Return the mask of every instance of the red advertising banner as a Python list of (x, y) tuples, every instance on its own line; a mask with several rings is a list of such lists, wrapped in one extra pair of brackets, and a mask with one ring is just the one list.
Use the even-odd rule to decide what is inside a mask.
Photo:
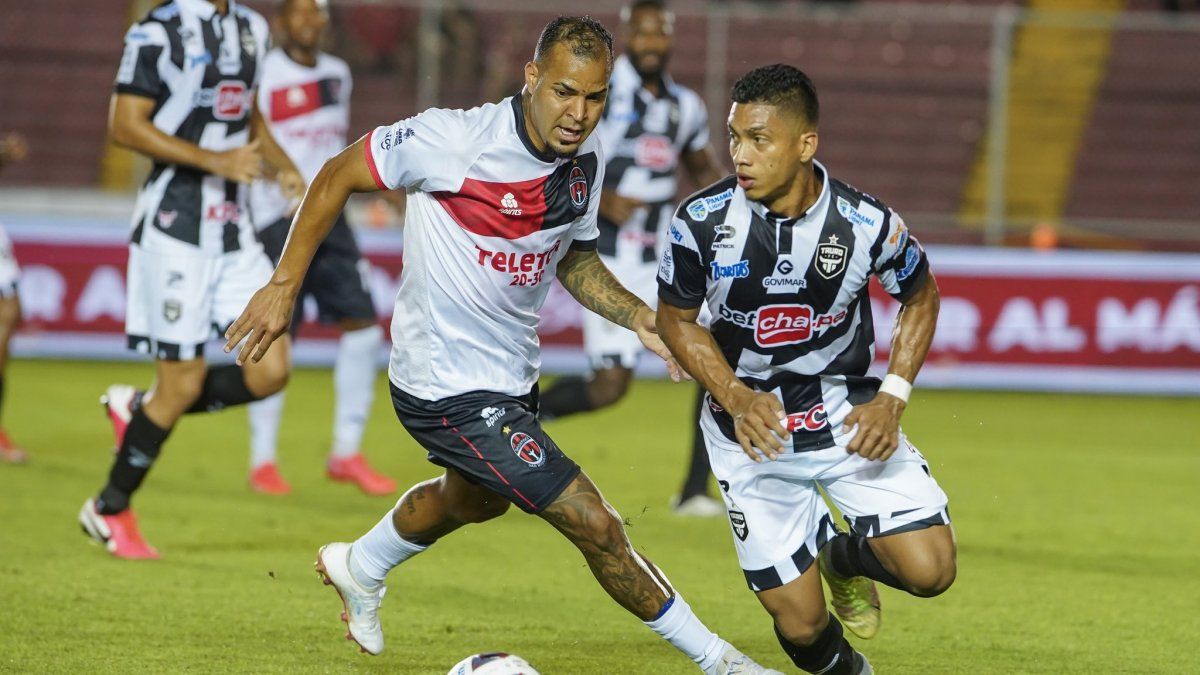
[[(1200, 256), (1186, 255), (1068, 251), (1042, 252), (929, 246), (928, 253), (942, 293), (941, 313), (933, 348), (919, 381), (922, 386), (1200, 394)], [(138, 358), (124, 349), (123, 330), (126, 245), (123, 230), (9, 218), (8, 230), (23, 271), (20, 290), (26, 320), (13, 350), (19, 355), (89, 358)], [(580, 308), (561, 288), (554, 286), (543, 311), (541, 330), (546, 371), (580, 371), (587, 366), (581, 351)], [(360, 241), (373, 267), (373, 293), (382, 322), (389, 322), (402, 262), (401, 234), (395, 232), (365, 232)], [(322, 363), (331, 360), (337, 332), (310, 322), (302, 328), (296, 356), (299, 362)], [(892, 324), (899, 306), (876, 286), (872, 290), (879, 365), (886, 361)], [(648, 373), (662, 372), (649, 356), (643, 363)]]

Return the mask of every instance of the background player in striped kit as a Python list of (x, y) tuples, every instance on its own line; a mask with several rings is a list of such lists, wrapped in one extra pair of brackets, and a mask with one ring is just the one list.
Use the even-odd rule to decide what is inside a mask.
[[(0, 405), (3, 401), (5, 382), (4, 375), (9, 353), (9, 343), (14, 332), (21, 321), (21, 307), (18, 292), (20, 269), (13, 254), (11, 243), (2, 227), (0, 227)], [(24, 139), (19, 133), (11, 132), (0, 141), (0, 171), (8, 164), (23, 160), (27, 155), (28, 149)], [(11, 441), (5, 429), (0, 426), (0, 462), (15, 463), (24, 463), (27, 459), (26, 452)]]
[(407, 120), (377, 128), (325, 164), (312, 183), (294, 223), (291, 239), (270, 283), (260, 290), (227, 333), (227, 351), (245, 339), (238, 360), (262, 358), (275, 338), (285, 332), (311, 256), (352, 193), (394, 189), (406, 190), (405, 263), (392, 320), (393, 349), (389, 373), (393, 404), (403, 426), (445, 473), (416, 485), (372, 529), (352, 543), (334, 542), (320, 548), (316, 568), (341, 597), (349, 634), (363, 650), (377, 655), (385, 648), (378, 610), (388, 572), (464, 526), (501, 517), (512, 503), (552, 525), (579, 549), (596, 579), (613, 599), (711, 675), (782, 675), (760, 667), (703, 625), (657, 567), (634, 550), (618, 514), (581, 470), (544, 431), (537, 419), (538, 315), (554, 276), (585, 306), (638, 333), (642, 342), (661, 356), (667, 351), (653, 331), (653, 310), (617, 282), (596, 255), (598, 197), (604, 169), (600, 145), (591, 134), (604, 108), (612, 64), (611, 37), (603, 26), (588, 17), (560, 17), (547, 24), (524, 71), (524, 91), (501, 102), (464, 110), (429, 109)]
[(231, 0), (171, 0), (152, 9), (146, 18), (129, 28), (110, 106), (109, 132), (113, 141), (155, 161), (139, 194), (132, 221), (127, 272), (126, 330), (129, 348), (155, 358), (155, 382), (145, 393), (129, 385), (112, 385), (102, 400), (114, 431), (118, 451), (106, 484), (95, 499), (86, 500), (78, 516), (85, 533), (120, 558), (159, 558), (141, 535), (130, 503), (181, 415), (215, 411), (268, 396), (283, 388), (290, 372), (289, 339), (267, 360), (242, 368), (233, 364), (208, 366), (202, 352), (217, 330), (231, 323), (257, 287), (271, 276), (271, 266), (246, 215), (245, 185), (262, 174), (264, 159), (291, 195), (303, 191), (303, 178), (277, 144), (254, 104), (254, 94), (270, 39), (266, 21), (257, 13)]
[[(791, 66), (775, 65), (753, 70), (734, 85), (729, 120), (730, 148), (736, 174), (690, 197), (677, 211), (660, 268), (659, 329), (677, 359), (711, 394), (701, 422), (714, 471), (723, 490), (738, 556), (748, 584), (773, 618), (779, 643), (797, 666), (811, 673), (871, 673), (870, 665), (844, 639), (841, 625), (826, 609), (820, 578), (824, 572), (838, 616), (860, 637), (873, 637), (879, 626), (879, 603), (871, 579), (922, 597), (940, 594), (952, 584), (956, 572), (954, 535), (949, 524), (946, 495), (932, 477), (927, 462), (898, 428), (909, 392), (931, 344), (939, 308), (937, 286), (921, 246), (897, 214), (880, 201), (833, 178), (815, 159), (819, 111), (816, 92), (807, 76)], [(889, 372), (883, 382), (866, 375), (875, 351), (868, 287), (871, 275), (902, 305), (893, 336)], [(837, 505), (851, 527), (851, 534), (837, 533), (818, 487)], [(709, 330), (695, 324), (701, 305), (706, 303), (714, 319)]]
[[(637, 0), (624, 7), (621, 14), (627, 52), (616, 59), (611, 79), (609, 101), (597, 130), (607, 158), (599, 221), (600, 235), (598, 250), (606, 266), (629, 289), (652, 307), (656, 304), (655, 276), (664, 227), (670, 218), (678, 190), (677, 175), (681, 166), (696, 186), (715, 182), (724, 172), (709, 139), (708, 119), (703, 101), (695, 92), (674, 82), (666, 71), (672, 47), (674, 17), (661, 0)], [(585, 313), (583, 323), (585, 348), (592, 371), (588, 378), (562, 377), (546, 388), (541, 397), (541, 414), (546, 420), (616, 404), (625, 394), (633, 378), (633, 369), (644, 350), (635, 334), (595, 314)], [(704, 390), (698, 388), (692, 431), (692, 450), (684, 482), (673, 506), (680, 515), (719, 516), (724, 512), (720, 501), (708, 496), (710, 474), (706, 450), (697, 428)]]
[[(334, 368), (334, 433), (326, 473), (331, 479), (355, 483), (366, 494), (381, 495), (395, 492), (395, 482), (373, 470), (359, 449), (373, 399), (377, 359), (382, 337), (369, 287), (369, 267), (358, 248), (351, 230), (343, 215), (318, 249), (300, 297), (313, 297), (320, 321), (337, 325), (343, 331)], [(282, 44), (267, 54), (258, 91), (258, 108), (267, 119), (280, 146), (296, 164), (306, 181), (311, 181), (323, 163), (346, 147), (352, 79), (346, 62), (319, 49), (329, 21), (325, 0), (284, 0), (273, 25)], [(251, 487), (260, 493), (283, 494), (291, 490), (277, 469), (277, 441), (284, 396), (282, 392), (247, 406), (251, 429)], [(277, 264), (284, 248), (296, 202), (287, 198), (275, 182), (257, 181), (250, 188), (250, 212), (267, 255)]]

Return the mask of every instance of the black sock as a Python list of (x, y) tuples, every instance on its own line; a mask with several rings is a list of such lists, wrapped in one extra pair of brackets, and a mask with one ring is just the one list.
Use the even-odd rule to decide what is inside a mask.
[(864, 576), (894, 588), (908, 592), (904, 584), (887, 570), (875, 555), (866, 537), (839, 533), (827, 544), (829, 548), (829, 562), (836, 573), (844, 577)]
[(540, 395), (539, 402), (539, 416), (544, 421), (566, 416), (576, 413), (589, 411), (594, 409), (588, 394), (588, 383), (584, 378), (576, 377), (561, 377)]
[(700, 416), (705, 404), (705, 391), (703, 387), (697, 386), (697, 398), (693, 413), (692, 436), (692, 446), (689, 467), (680, 495), (680, 502), (694, 496), (707, 494), (711, 469), (708, 455), (699, 425)]
[(254, 395), (246, 386), (242, 370), (238, 365), (225, 365), (208, 367), (201, 395), (187, 412), (192, 413), (220, 411), (225, 408), (255, 401), (261, 398)]
[(139, 406), (134, 412), (111, 470), (108, 481), (96, 501), (98, 512), (107, 516), (118, 513), (128, 508), (131, 496), (137, 490), (159, 454), (163, 443), (172, 430), (159, 428), (146, 415)]
[(843, 636), (843, 628), (836, 618), (830, 614), (827, 626), (811, 645), (803, 646), (794, 644), (785, 638), (775, 625), (775, 633), (782, 648), (798, 668), (810, 673), (822, 673), (826, 675), (857, 675), (854, 656), (855, 651)]

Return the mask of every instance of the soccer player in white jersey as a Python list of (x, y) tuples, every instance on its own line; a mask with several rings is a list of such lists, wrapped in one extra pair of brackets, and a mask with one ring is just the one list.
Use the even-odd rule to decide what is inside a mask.
[[(334, 369), (334, 434), (326, 470), (330, 479), (354, 483), (366, 494), (381, 495), (395, 493), (396, 483), (371, 467), (359, 448), (374, 395), (375, 365), (383, 333), (379, 326), (369, 287), (369, 268), (344, 217), (339, 217), (331, 232), (318, 249), (300, 294), (315, 299), (319, 321), (336, 325), (343, 330)], [(305, 180), (310, 182), (325, 161), (346, 147), (352, 79), (346, 62), (319, 49), (329, 20), (325, 0), (284, 0), (274, 25), (282, 44), (267, 54), (258, 91), (258, 107), (271, 126), (275, 139), (300, 170)], [(291, 489), (277, 468), (277, 441), (284, 396), (283, 392), (248, 405), (251, 433), (251, 488), (269, 494), (286, 494)], [(250, 213), (268, 256), (277, 263), (284, 247), (295, 205), (273, 181), (255, 181), (250, 190)]]
[(657, 568), (633, 549), (620, 518), (578, 466), (544, 432), (537, 420), (538, 314), (553, 276), (587, 308), (639, 334), (644, 345), (663, 355), (666, 350), (653, 331), (653, 311), (612, 277), (596, 254), (598, 194), (605, 171), (598, 143), (591, 135), (604, 107), (612, 64), (611, 38), (603, 26), (587, 17), (560, 17), (547, 25), (524, 72), (525, 89), (514, 97), (466, 111), (434, 109), (372, 132), (327, 163), (312, 182), (293, 225), (291, 236), (271, 283), (258, 292), (227, 334), (230, 351), (244, 339), (239, 360), (263, 358), (273, 339), (286, 331), (306, 266), (351, 193), (401, 188), (407, 192), (404, 266), (392, 324), (393, 348), (389, 373), (393, 403), (402, 424), (445, 474), (414, 486), (376, 526), (353, 543), (326, 544), (318, 553), (317, 568), (342, 597), (349, 634), (365, 652), (380, 653), (385, 645), (377, 611), (388, 572), (462, 526), (497, 518), (512, 504), (547, 521), (579, 548), (598, 581), (611, 597), (709, 673), (760, 673), (767, 672), (705, 627)]
[[(18, 285), (20, 270), (12, 251), (12, 246), (5, 231), (0, 226), (0, 404), (3, 400), (5, 382), (4, 373), (8, 358), (10, 340), (21, 320), (21, 308), (18, 292)], [(0, 169), (11, 163), (23, 160), (27, 154), (27, 146), (23, 136), (14, 132), (4, 137), (0, 142)], [(6, 430), (0, 426), (0, 463), (24, 463), (27, 459), (27, 453), (10, 440)]]
[[(880, 201), (832, 177), (817, 161), (818, 98), (809, 78), (796, 68), (777, 64), (753, 70), (734, 85), (728, 127), (735, 176), (704, 189), (681, 204), (670, 226), (670, 248), (664, 252), (659, 274), (658, 330), (680, 364), (711, 393), (702, 421), (712, 466), (726, 501), (736, 550), (749, 586), (773, 618), (780, 645), (798, 667), (811, 673), (852, 674), (872, 672), (869, 663), (843, 638), (842, 624), (827, 611), (820, 581), (823, 572), (838, 616), (859, 637), (872, 637), (879, 627), (879, 601), (871, 579), (924, 598), (945, 592), (956, 576), (955, 545), (944, 494), (922, 456), (900, 431), (899, 422), (914, 381), (931, 344), (939, 308), (939, 292), (923, 250), (897, 214)], [(875, 352), (868, 288), (871, 275), (902, 305), (893, 335), (889, 371), (883, 382), (866, 374)], [(838, 533), (818, 489), (823, 489), (844, 515), (852, 533)], [(704, 303), (714, 319), (707, 330), (695, 322)]]
[(269, 43), (268, 25), (260, 15), (232, 0), (171, 0), (157, 6), (128, 30), (110, 107), (109, 130), (113, 142), (151, 158), (153, 167), (139, 193), (132, 224), (128, 266), (126, 331), (130, 348), (155, 358), (155, 383), (145, 393), (127, 385), (112, 385), (102, 400), (114, 430), (117, 452), (106, 484), (95, 499), (87, 499), (78, 516), (84, 532), (119, 558), (157, 558), (159, 553), (142, 538), (130, 502), (178, 420), (186, 413), (215, 411), (268, 396), (283, 388), (290, 371), (289, 343), (263, 361), (240, 367), (234, 364), (207, 366), (204, 345), (233, 320), (252, 294), (271, 275), (271, 266), (246, 215), (245, 185), (260, 175), (264, 159), (289, 191), (299, 193), (305, 184), (293, 164), (274, 141), (266, 123), (255, 107), (254, 92)]
[[(672, 46), (674, 17), (661, 0), (636, 0), (621, 10), (627, 52), (615, 60), (607, 107), (596, 131), (606, 155), (605, 183), (600, 202), (598, 251), (603, 262), (624, 285), (653, 308), (657, 298), (655, 278), (658, 256), (677, 196), (679, 168), (683, 168), (696, 185), (707, 185), (724, 175), (709, 139), (708, 118), (703, 101), (695, 92), (676, 83), (666, 72)], [(626, 395), (637, 361), (644, 350), (636, 335), (596, 314), (586, 313), (583, 320), (584, 345), (592, 370), (590, 377), (560, 377), (542, 393), (540, 412), (544, 420), (611, 406)], [(697, 388), (689, 466), (673, 509), (682, 516), (722, 516), (723, 503), (709, 496), (710, 472), (705, 446), (697, 428), (704, 390)]]

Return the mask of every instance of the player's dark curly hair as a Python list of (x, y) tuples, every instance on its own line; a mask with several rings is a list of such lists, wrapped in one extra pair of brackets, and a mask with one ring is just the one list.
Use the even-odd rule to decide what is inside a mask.
[(540, 35), (534, 54), (534, 61), (541, 63), (543, 58), (555, 44), (562, 43), (576, 56), (593, 59), (604, 59), (610, 69), (613, 63), (613, 42), (611, 34), (602, 24), (589, 16), (574, 17), (560, 16), (548, 23)]
[(775, 64), (757, 68), (746, 74), (735, 83), (732, 90), (732, 100), (736, 103), (763, 103), (790, 109), (803, 116), (811, 126), (816, 127), (819, 120), (819, 104), (816, 90), (810, 78), (799, 69), (785, 64)]

